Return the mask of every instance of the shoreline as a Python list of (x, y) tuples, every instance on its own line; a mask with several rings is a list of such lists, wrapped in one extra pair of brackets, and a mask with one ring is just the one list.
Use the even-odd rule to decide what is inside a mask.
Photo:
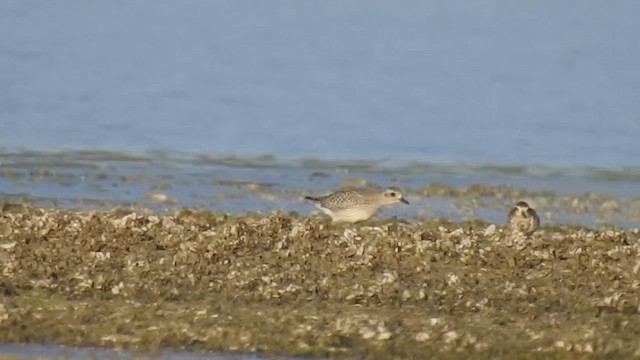
[(320, 195), (342, 187), (399, 187), (412, 203), (410, 207), (384, 209), (380, 216), (386, 218), (395, 217), (415, 222), (436, 218), (464, 221), (476, 219), (497, 223), (504, 222), (506, 214), (517, 201), (524, 200), (533, 206), (547, 224), (574, 223), (592, 227), (607, 224), (630, 229), (640, 228), (640, 182), (635, 167), (622, 167), (617, 170), (588, 168), (595, 177), (573, 172), (572, 168), (539, 170), (534, 166), (479, 165), (472, 172), (469, 165), (416, 164), (402, 168), (386, 168), (385, 162), (366, 164), (361, 161), (300, 160), (287, 166), (268, 156), (249, 157), (197, 154), (163, 152), (142, 154), (96, 151), (68, 151), (55, 152), (20, 151), (0, 154), (0, 203), (15, 203), (30, 206), (107, 211), (114, 208), (170, 213), (183, 208), (223, 211), (238, 216), (248, 212), (260, 211), (265, 214), (278, 209), (307, 214), (315, 209), (302, 198), (307, 195)]
[(359, 225), (333, 226), (324, 217), (303, 217), (294, 213), (238, 214), (185, 209), (168, 214), (130, 212), (122, 209), (91, 211), (16, 206), (3, 209), (0, 219), (0, 287), (5, 295), (0, 301), (0, 342), (21, 343), (45, 342), (76, 346), (123, 347), (135, 350), (180, 349), (186, 347), (198, 351), (262, 352), (268, 354), (343, 357), (414, 357), (428, 354), (453, 358), (464, 354), (487, 358), (527, 353), (571, 357), (581, 354), (640, 356), (636, 340), (640, 335), (640, 292), (638, 283), (640, 238), (637, 230), (592, 229), (571, 225), (546, 225), (530, 239), (507, 234), (502, 227), (483, 222), (420, 221), (408, 224), (390, 220), (376, 220)]

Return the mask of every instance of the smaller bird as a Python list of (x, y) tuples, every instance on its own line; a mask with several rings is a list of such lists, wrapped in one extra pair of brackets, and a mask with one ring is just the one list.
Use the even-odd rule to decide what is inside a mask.
[(339, 190), (326, 196), (318, 197), (305, 196), (305, 199), (312, 201), (316, 206), (326, 214), (329, 215), (334, 223), (344, 222), (351, 223), (367, 220), (370, 218), (383, 207), (393, 205), (401, 202), (406, 204), (410, 204), (402, 195), (400, 191), (397, 187), (389, 187), (383, 191), (371, 189), (347, 189)]
[(540, 220), (534, 209), (530, 207), (525, 201), (519, 201), (513, 209), (509, 212), (507, 222), (512, 231), (520, 232), (526, 235), (530, 235), (540, 227)]

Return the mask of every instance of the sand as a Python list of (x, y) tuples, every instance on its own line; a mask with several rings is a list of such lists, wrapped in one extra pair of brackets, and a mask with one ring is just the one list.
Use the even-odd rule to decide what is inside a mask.
[(530, 238), (508, 233), (502, 226), (479, 222), (418, 221), (410, 223), (378, 220), (347, 226), (331, 225), (326, 218), (278, 212), (263, 214), (231, 214), (184, 209), (166, 213), (120, 210), (76, 210), (4, 204), (0, 219), (0, 342), (39, 343), (122, 348), (137, 350), (178, 349), (220, 352), (258, 352), (267, 354), (378, 358), (462, 358), (566, 358), (600, 356), (640, 357), (640, 236), (636, 230), (592, 229), (576, 226), (545, 226)]

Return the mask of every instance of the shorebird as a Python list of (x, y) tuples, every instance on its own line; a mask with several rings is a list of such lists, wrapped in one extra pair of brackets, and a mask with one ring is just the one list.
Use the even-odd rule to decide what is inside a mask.
[(513, 209), (509, 212), (507, 222), (512, 231), (520, 232), (526, 235), (532, 234), (533, 232), (537, 230), (540, 225), (540, 220), (536, 212), (524, 201), (519, 201)]
[(347, 189), (339, 190), (326, 196), (318, 197), (305, 196), (305, 199), (312, 201), (316, 206), (326, 214), (329, 215), (334, 223), (343, 222), (353, 223), (366, 220), (370, 218), (383, 207), (393, 205), (400, 202), (410, 204), (402, 195), (400, 191), (397, 187), (388, 187), (384, 191), (369, 189)]

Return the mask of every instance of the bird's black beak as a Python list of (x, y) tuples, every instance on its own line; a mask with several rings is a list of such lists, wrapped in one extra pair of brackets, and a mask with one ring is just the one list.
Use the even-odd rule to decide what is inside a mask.
[(404, 198), (400, 198), (400, 201), (405, 204), (411, 204)]

